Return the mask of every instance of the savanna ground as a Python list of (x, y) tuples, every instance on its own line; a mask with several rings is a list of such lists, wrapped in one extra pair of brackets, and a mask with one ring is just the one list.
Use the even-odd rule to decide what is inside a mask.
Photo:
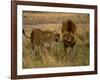
[[(62, 23), (65, 19), (66, 20), (70, 19), (74, 21), (77, 27), (77, 37), (76, 44), (73, 50), (70, 50), (70, 55), (67, 55), (67, 53), (65, 53), (63, 46), (62, 41), (59, 42), (53, 45), (53, 46), (46, 57), (43, 52), (43, 49), (40, 48), (42, 47), (35, 48), (35, 53), (32, 49), (30, 39), (27, 39), (23, 34), (23, 59), (22, 57), (23, 63), (23, 68), (38, 68), (49, 67), (53, 67), (76, 66), (84, 66), (89, 65), (89, 15), (87, 14), (82, 14), (66, 13), (58, 13), (42, 12), (33, 12), (23, 11), (23, 28), (29, 37), (32, 30), (32, 29), (37, 28), (38, 28), (44, 31), (50, 31), (60, 33), (61, 36), (61, 31)], [(36, 54), (38, 55), (35, 55)]]

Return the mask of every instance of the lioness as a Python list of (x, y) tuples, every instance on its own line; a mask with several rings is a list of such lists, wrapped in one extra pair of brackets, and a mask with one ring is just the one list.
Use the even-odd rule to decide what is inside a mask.
[(60, 38), (60, 34), (55, 34), (51, 31), (42, 31), (39, 29), (33, 29), (30, 36), (28, 36), (26, 35), (24, 30), (23, 29), (23, 34), (24, 34), (26, 38), (30, 39), (32, 45), (33, 51), (35, 46), (35, 45), (41, 47), (45, 48), (46, 50), (50, 50), (51, 45), (52, 47), (53, 42), (58, 42)]

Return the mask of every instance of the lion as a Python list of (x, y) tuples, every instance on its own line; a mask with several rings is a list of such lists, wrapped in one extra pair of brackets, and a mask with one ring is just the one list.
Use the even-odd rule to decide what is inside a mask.
[(54, 41), (55, 42), (59, 42), (60, 38), (60, 34), (58, 33), (56, 33), (56, 34), (51, 31), (43, 31), (39, 29), (33, 29), (30, 35), (31, 36), (27, 36), (25, 33), (24, 29), (23, 28), (23, 33), (26, 38), (30, 39), (32, 46), (33, 51), (34, 51), (34, 47), (37, 46), (38, 46), (45, 49), (45, 51), (50, 51), (50, 47), (52, 47)]
[(73, 49), (76, 43), (76, 38), (77, 32), (76, 34), (77, 30), (75, 23), (71, 20), (66, 20), (68, 21), (64, 21), (62, 24), (62, 29), (61, 30), (62, 36), (62, 40), (64, 47), (65, 52), (69, 52), (66, 50), (69, 48)]

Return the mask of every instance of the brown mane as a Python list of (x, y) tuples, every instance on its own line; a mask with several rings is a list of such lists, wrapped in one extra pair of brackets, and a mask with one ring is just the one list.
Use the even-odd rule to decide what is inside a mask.
[(77, 35), (76, 31), (77, 29), (75, 24), (72, 20), (68, 19), (70, 20), (63, 21), (62, 24), (62, 30), (61, 28), (62, 36), (62, 41), (64, 46), (65, 52), (67, 51), (68, 47), (71, 48), (69, 47), (73, 48), (76, 43), (76, 35)]
[(64, 21), (62, 24), (63, 28), (64, 26), (65, 31), (71, 32), (74, 33), (76, 32), (76, 27), (75, 23), (71, 20), (69, 19), (68, 21)]

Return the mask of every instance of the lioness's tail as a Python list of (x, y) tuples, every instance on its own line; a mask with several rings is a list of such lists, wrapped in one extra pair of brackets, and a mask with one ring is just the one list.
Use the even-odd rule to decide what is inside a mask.
[(26, 38), (30, 39), (30, 37), (26, 35), (24, 30), (23, 28), (23, 33)]

